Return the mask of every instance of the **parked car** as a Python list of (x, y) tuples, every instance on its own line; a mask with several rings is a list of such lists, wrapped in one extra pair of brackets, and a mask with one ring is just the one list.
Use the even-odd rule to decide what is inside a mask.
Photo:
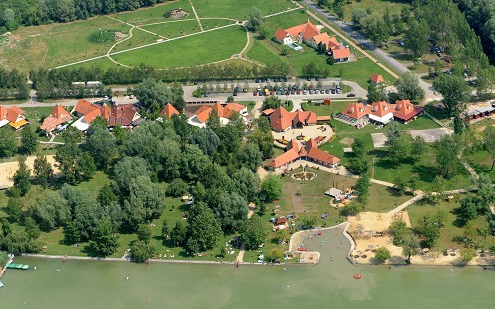
[(314, 94), (314, 90), (312, 89), (310, 89), (309, 92), (309, 94)]
[(347, 97), (353, 97), (357, 96), (353, 93), (349, 93), (348, 95), (347, 93)]
[(326, 89), (325, 92), (326, 94), (330, 94), (331, 92), (331, 90), (330, 89)]
[(301, 94), (301, 90), (299, 89), (298, 88), (296, 92), (298, 95)]
[(336, 90), (332, 89), (331, 92), (331, 94), (335, 94), (336, 92)]
[(233, 94), (233, 96), (237, 96), (238, 94), (238, 92), (234, 91)]
[(337, 89), (336, 92), (336, 94), (341, 94), (341, 89)]
[(305, 95), (307, 94), (307, 90), (305, 89), (304, 88), (302, 92), (304, 96)]
[(320, 94), (325, 94), (325, 90), (321, 89), (323, 90), (320, 90)]
[(253, 96), (257, 96), (258, 94), (258, 92), (256, 90), (254, 93), (253, 91)]

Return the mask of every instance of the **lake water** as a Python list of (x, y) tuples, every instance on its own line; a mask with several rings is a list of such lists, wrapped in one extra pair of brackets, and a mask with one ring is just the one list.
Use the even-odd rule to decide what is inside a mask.
[[(255, 266), (209, 265), (152, 263), (146, 266), (130, 263), (83, 261), (66, 261), (18, 257), (15, 262), (31, 264), (31, 271), (8, 270), (2, 280), (5, 285), (0, 291), (0, 309), (21, 308), (46, 309), (71, 308), (264, 308), (272, 307), (283, 308), (420, 308), (495, 308), (495, 272), (478, 268), (424, 267), (399, 267), (352, 265), (345, 260), (345, 254), (349, 248), (347, 240), (336, 230), (330, 230), (304, 244), (310, 249), (322, 251), (321, 264), (314, 266)], [(361, 281), (353, 278), (355, 273), (363, 274)]]

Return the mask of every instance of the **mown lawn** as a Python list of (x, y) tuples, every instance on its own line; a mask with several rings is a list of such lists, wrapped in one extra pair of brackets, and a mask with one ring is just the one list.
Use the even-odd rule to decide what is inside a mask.
[(134, 25), (140, 25), (147, 24), (155, 22), (170, 21), (174, 19), (164, 17), (163, 14), (170, 10), (181, 8), (190, 14), (187, 18), (195, 18), (191, 8), (190, 4), (188, 0), (179, 0), (177, 1), (169, 1), (155, 6), (150, 8), (143, 8), (135, 11), (129, 12), (124, 12), (112, 15), (116, 19), (127, 22)]
[[(136, 28), (135, 27), (132, 31), (132, 37), (126, 40), (121, 42), (114, 47), (111, 51), (112, 53), (124, 50), (128, 50), (128, 49), (156, 42), (159, 38), (151, 34)], [(88, 63), (92, 63), (100, 60), (94, 60), (90, 62)]]
[[(445, 226), (440, 229), (440, 236), (434, 248), (434, 251), (443, 251), (447, 249), (461, 249), (465, 246), (458, 241), (463, 239), (463, 234), (465, 229), (461, 220), (458, 219), (457, 215), (460, 206), (459, 201), (465, 197), (465, 195), (456, 195), (453, 200), (446, 201), (442, 201), (437, 205), (433, 206), (420, 204), (416, 203), (407, 207), (407, 211), (413, 228), (417, 228), (420, 218), (428, 213), (435, 213), (439, 211), (445, 211), (447, 215)], [(485, 228), (487, 223), (485, 216), (481, 216), (469, 222), (471, 223), (473, 228)], [(484, 248), (487, 249), (495, 245), (495, 236), (488, 236), (486, 239)]]
[(490, 155), (487, 151), (478, 151), (470, 154), (464, 155), (464, 157), (475, 171), (479, 174), (488, 174), (493, 181), (495, 181), (495, 169), (491, 172), (492, 163), (493, 163), (492, 159)]
[(388, 9), (391, 14), (396, 14), (400, 13), (401, 9), (404, 7), (409, 6), (406, 1), (396, 0), (363, 0), (359, 1), (355, 1), (349, 2), (344, 5), (344, 19), (350, 21), (352, 17), (352, 10), (359, 8), (366, 10), (370, 9), (372, 13), (377, 13), (381, 15)]
[(136, 67), (141, 63), (147, 64), (157, 68), (165, 68), (189, 66), (213, 62), (230, 58), (232, 55), (240, 52), (246, 44), (246, 34), (243, 27), (238, 26), (230, 27), (189, 37), (174, 41), (164, 43), (133, 51), (120, 54), (113, 56), (113, 59), (123, 64)]
[(142, 29), (144, 29), (165, 37), (168, 39), (177, 37), (193, 33), (199, 32), (201, 31), (197, 22), (195, 19), (188, 19), (186, 20), (180, 20), (157, 24), (147, 26), (143, 26)]
[(239, 0), (235, 1), (227, 0), (191, 0), (200, 18), (207, 17), (221, 17), (242, 20), (247, 20), (252, 8), (254, 7), (260, 10), (263, 16), (287, 10), (296, 6), (289, 1), (285, 0), (274, 0), (270, 1), (258, 0)]

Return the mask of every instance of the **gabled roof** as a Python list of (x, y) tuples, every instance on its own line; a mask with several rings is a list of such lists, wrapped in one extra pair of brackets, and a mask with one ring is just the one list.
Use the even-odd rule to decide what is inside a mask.
[(274, 168), (277, 168), (293, 161), (299, 158), (299, 152), (297, 147), (288, 150), (279, 156), (273, 159), (268, 165)]
[(99, 116), (102, 116), (101, 111), (98, 109), (94, 109), (94, 110), (88, 113), (86, 113), (83, 117), (87, 120), (85, 121), (89, 124), (93, 121)]
[(334, 59), (338, 59), (349, 58), (350, 56), (350, 49), (348, 48), (344, 48), (343, 47), (334, 49), (333, 48), (332, 55)]
[(50, 132), (54, 130), (57, 126), (72, 119), (72, 117), (69, 112), (66, 111), (63, 107), (58, 104), (57, 104), (52, 111), (51, 115), (47, 117), (43, 120), (43, 122), (40, 127), (40, 129), (47, 131), (45, 132)]
[(179, 116), (179, 112), (177, 110), (172, 104), (168, 103), (162, 110), (160, 113), (160, 116), (164, 116), (169, 119), (172, 118), (173, 115), (175, 115)]
[(16, 106), (11, 106), (11, 107), (7, 109), (7, 111), (5, 119), (12, 123), (14, 123), (18, 121), (19, 116), (25, 113), (25, 111)]
[(0, 105), (0, 121), (6, 119), (6, 114), (7, 116), (8, 109), (6, 108), (2, 105)]
[(320, 33), (316, 26), (313, 24), (308, 20), (305, 24), (298, 25), (284, 30), (287, 32), (294, 37), (295, 37), (301, 34), (304, 39), (309, 40)]
[(24, 114), (26, 112), (20, 108), (19, 107), (14, 105), (15, 106), (11, 106), (8, 110), (16, 113), (20, 115)]
[(324, 32), (314, 36), (312, 39), (316, 42), (316, 44), (322, 43), (322, 41), (325, 45), (329, 39), (328, 33)]
[(97, 109), (99, 109), (97, 106), (90, 102), (83, 99), (82, 99), (77, 102), (75, 107), (74, 110), (79, 113), (85, 115), (90, 113)]
[(370, 113), (369, 107), (365, 106), (364, 104), (359, 102), (354, 102), (356, 103), (352, 103), (344, 110), (343, 114), (354, 119), (359, 119), (366, 115)]
[(372, 76), (371, 74), (370, 81), (371, 81), (375, 83), (375, 84), (379, 84), (385, 82), (385, 81), (382, 75), (377, 74), (373, 74)]
[(274, 112), (276, 110), (272, 108), (269, 108), (264, 110), (263, 111), (262, 113), (267, 116)]
[(299, 146), (295, 140), (291, 140), (288, 145), (286, 151), (281, 155), (275, 158), (268, 164), (270, 167), (277, 168), (294, 161), (301, 157), (305, 157), (321, 162), (331, 165), (337, 164), (340, 160), (340, 159), (328, 153), (317, 148), (317, 143), (315, 139), (311, 139), (306, 142), (305, 146), (299, 149)]
[(119, 125), (125, 126), (129, 126), (135, 119), (140, 117), (139, 112), (139, 108), (133, 104), (119, 105), (115, 104), (109, 107), (110, 115), (106, 118), (108, 121), (108, 126), (113, 127)]
[(275, 38), (281, 41), (283, 41), (285, 38), (289, 33), (285, 30), (281, 29), (277, 29), (277, 30), (274, 36)]

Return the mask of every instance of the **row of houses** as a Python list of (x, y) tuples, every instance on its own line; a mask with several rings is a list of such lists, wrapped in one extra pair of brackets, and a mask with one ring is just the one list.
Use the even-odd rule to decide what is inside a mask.
[(12, 127), (13, 129), (18, 130), (22, 128), (28, 124), (28, 121), (23, 114), (26, 112), (20, 108), (16, 106), (12, 106), (7, 108), (0, 104), (0, 128), (8, 125)]
[(216, 112), (219, 118), (221, 125), (227, 125), (234, 114), (238, 112), (247, 124), (250, 120), (249, 115), (247, 111), (247, 107), (243, 105), (234, 102), (225, 104), (221, 104), (217, 102), (212, 105), (203, 105), (187, 120), (188, 124), (201, 128), (205, 128), (211, 113), (214, 111)]
[(267, 109), (263, 111), (263, 115), (269, 118), (271, 126), (273, 130), (279, 132), (283, 132), (288, 130), (294, 127), (299, 127), (316, 125), (318, 122), (330, 120), (328, 116), (324, 116), (318, 117), (315, 112), (309, 111), (304, 111), (300, 109), (291, 113), (284, 108), (280, 106), (275, 109)]
[(321, 33), (317, 26), (316, 26), (308, 20), (306, 23), (286, 29), (278, 29), (274, 35), (274, 40), (281, 44), (292, 46), (293, 43), (304, 43), (316, 49), (323, 47), (325, 46), (326, 54), (334, 58), (335, 62), (344, 62), (349, 60), (351, 53), (349, 48), (338, 42), (334, 36), (330, 37), (327, 32)]
[(350, 125), (359, 126), (363, 126), (371, 122), (381, 125), (385, 125), (394, 119), (403, 123), (407, 123), (414, 119), (423, 113), (423, 108), (415, 105), (408, 100), (397, 100), (394, 105), (383, 101), (377, 102), (373, 102), (372, 104), (368, 105), (358, 102), (351, 103), (343, 112), (334, 116), (335, 119)]
[(288, 144), (285, 152), (281, 155), (275, 158), (267, 164), (268, 169), (278, 172), (287, 169), (290, 164), (298, 160), (305, 160), (319, 164), (328, 167), (334, 168), (340, 163), (340, 159), (322, 150), (318, 149), (317, 141), (315, 139), (311, 139), (303, 144), (300, 148), (296, 140), (292, 139)]

